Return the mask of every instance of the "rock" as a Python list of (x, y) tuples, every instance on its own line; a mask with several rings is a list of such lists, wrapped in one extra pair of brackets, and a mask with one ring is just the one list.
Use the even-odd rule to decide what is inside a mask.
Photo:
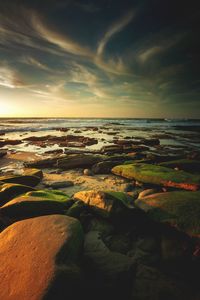
[(29, 192), (10, 201), (0, 208), (0, 212), (3, 217), (9, 218), (14, 221), (23, 219), (36, 216), (55, 214), (65, 214), (68, 208), (72, 205), (74, 201), (69, 199), (69, 196), (61, 192), (55, 191), (35, 191), (33, 192)]
[(123, 190), (123, 192), (130, 192), (134, 190), (135, 186), (135, 184), (133, 183), (124, 183), (126, 184), (122, 184), (121, 187)]
[(25, 167), (30, 168), (47, 168), (56, 166), (57, 161), (59, 157), (57, 155), (56, 157), (43, 159), (32, 161), (34, 162), (28, 162), (24, 163)]
[(120, 161), (101, 161), (103, 162), (98, 162), (98, 163), (92, 166), (92, 172), (95, 174), (108, 174), (110, 173), (112, 168), (120, 163), (118, 162)]
[(40, 183), (40, 178), (36, 176), (28, 175), (6, 175), (4, 176), (0, 176), (0, 181), (4, 182), (5, 183), (13, 183), (25, 185), (33, 187)]
[(38, 169), (26, 168), (25, 170), (24, 168), (22, 175), (36, 176), (36, 177), (40, 178), (40, 181), (43, 177), (43, 173), (42, 170)]
[(102, 235), (109, 235), (113, 233), (114, 229), (113, 225), (107, 220), (100, 218), (95, 218), (93, 217), (90, 221), (88, 227), (88, 231), (97, 231)]
[(178, 171), (168, 168), (155, 165), (139, 163), (134, 164), (122, 165), (117, 166), (112, 169), (112, 173), (119, 175), (126, 178), (134, 179), (141, 182), (151, 184), (164, 186), (169, 187), (174, 187), (188, 190), (192, 190), (194, 191), (200, 189), (200, 176), (191, 174), (183, 171)]
[(67, 157), (62, 159), (58, 159), (57, 163), (57, 167), (63, 169), (68, 170), (66, 169), (80, 168), (89, 167), (96, 163), (100, 161), (102, 159), (98, 156), (92, 155), (76, 154), (78, 155), (70, 155)]
[(76, 201), (68, 210), (66, 214), (69, 216), (76, 218), (80, 219), (78, 218), (80, 218), (80, 214), (84, 211), (87, 210), (87, 207), (83, 201)]
[(132, 298), (134, 300), (162, 300), (160, 299), (167, 300), (188, 300), (193, 299), (191, 292), (184, 283), (177, 279), (175, 279), (166, 275), (159, 270), (155, 268), (145, 265), (139, 264), (137, 269), (136, 276), (135, 281), (134, 279)]
[(143, 198), (152, 194), (154, 194), (158, 192), (158, 190), (154, 189), (147, 189), (143, 190), (143, 191), (139, 193), (138, 199), (139, 199)]
[(170, 261), (171, 262), (173, 263), (181, 261), (184, 263), (186, 259), (189, 252), (190, 251), (188, 251), (190, 247), (188, 242), (187, 240), (180, 237), (176, 234), (173, 234), (173, 236), (171, 232), (171, 234), (163, 234), (161, 238), (161, 253), (162, 261), (167, 262), (168, 265)]
[(0, 140), (0, 147), (4, 147), (6, 145), (17, 145), (22, 143), (22, 141), (20, 140), (10, 140), (6, 139), (4, 140)]
[(134, 273), (134, 266), (132, 260), (126, 256), (120, 253), (112, 252), (108, 249), (100, 238), (98, 231), (92, 231), (85, 235), (84, 251), (84, 255), (86, 263), (90, 272), (91, 279), (89, 277), (90, 286), (90, 290), (93, 289), (92, 294), (96, 292), (99, 300), (100, 298), (106, 295), (106, 299), (128, 299), (130, 291), (130, 286), (132, 277)]
[(122, 153), (123, 151), (123, 146), (119, 145), (105, 145), (107, 146), (103, 146), (101, 149), (101, 153)]
[(46, 182), (43, 184), (47, 187), (51, 187), (52, 189), (56, 189), (70, 187), (74, 185), (75, 184), (71, 181), (55, 181), (53, 182)]
[(29, 191), (32, 191), (33, 189), (32, 187), (18, 184), (6, 183), (7, 184), (0, 185), (0, 206), (4, 205), (5, 203), (14, 198)]
[(1, 158), (7, 155), (7, 151), (4, 150), (0, 150), (0, 158)]
[(64, 153), (63, 149), (57, 149), (53, 150), (45, 151), (45, 154), (63, 154)]
[(91, 207), (91, 208), (96, 214), (105, 218), (114, 217), (119, 217), (121, 213), (122, 214), (126, 212), (128, 210), (133, 208), (131, 205), (132, 198), (126, 194), (121, 192), (112, 192), (96, 191), (93, 190), (89, 191), (81, 191), (74, 194), (74, 199), (76, 199), (80, 200), (84, 202)]
[(31, 145), (35, 145), (40, 147), (44, 147), (57, 144), (58, 146), (63, 147), (69, 147), (71, 142), (71, 147), (75, 142), (74, 146), (76, 143), (80, 144), (80, 143), (84, 146), (88, 146), (93, 145), (98, 143), (98, 140), (94, 138), (87, 137), (75, 135), (59, 136), (55, 136), (47, 135), (45, 136), (39, 136), (41, 137), (36, 136), (32, 136), (24, 139), (24, 141), (29, 142)]
[(83, 233), (80, 223), (76, 220), (67, 216), (55, 215), (50, 216), (44, 216), (16, 222), (3, 231), (0, 235), (0, 244), (1, 242), (0, 253), (1, 260), (0, 267), (0, 299), (10, 300), (19, 299), (39, 300), (46, 299), (73, 299), (77, 296), (76, 292), (79, 285), (80, 273), (77, 263), (80, 253), (83, 241)]
[(181, 160), (176, 160), (165, 162), (160, 163), (159, 165), (162, 166), (172, 168), (177, 168), (177, 169), (186, 171), (191, 172), (199, 172), (200, 170), (200, 161), (198, 160), (180, 159)]
[(160, 143), (159, 139), (155, 138), (151, 139), (145, 139), (141, 140), (141, 144), (148, 145), (149, 146), (153, 146), (161, 144)]
[(146, 236), (138, 239), (136, 243), (133, 244), (132, 248), (128, 253), (128, 255), (132, 257), (134, 262), (138, 264), (153, 265), (158, 264), (160, 261), (160, 244), (157, 239), (153, 236)]
[(135, 200), (135, 205), (142, 209), (147, 213), (149, 217), (158, 222), (166, 223), (173, 227), (177, 228), (178, 230), (182, 231), (191, 236), (200, 237), (200, 218), (199, 220), (200, 212), (200, 191), (193, 192), (183, 191), (177, 191), (173, 192), (169, 192), (153, 194), (143, 198)]
[(93, 172), (89, 169), (84, 169), (83, 172), (84, 175), (88, 176), (92, 176), (93, 174)]
[(106, 242), (104, 237), (104, 241), (110, 250), (116, 252), (124, 254), (128, 254), (127, 253), (130, 249), (131, 242), (130, 235), (129, 233), (114, 233), (110, 236), (108, 236), (108, 242), (107, 240)]

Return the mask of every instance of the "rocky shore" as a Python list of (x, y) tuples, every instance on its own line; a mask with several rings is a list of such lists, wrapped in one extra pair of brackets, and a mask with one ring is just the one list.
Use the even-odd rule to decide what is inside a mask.
[[(93, 137), (85, 137), (80, 129), (78, 136), (68, 134), (68, 129), (60, 129), (66, 136), (59, 137), (48, 135), (42, 137), (30, 136), (21, 140), (10, 140), (2, 135), (0, 141), (0, 186), (0, 300), (33, 300), (46, 299), (51, 300), (80, 299), (113, 299), (136, 300), (200, 300), (200, 153), (197, 147), (192, 148), (170, 147), (159, 144), (163, 136), (156, 135), (150, 138), (117, 138), (112, 130), (113, 142), (96, 150), (89, 149), (85, 146), (98, 144), (98, 140)], [(22, 151), (13, 151), (12, 146), (25, 142), (42, 148), (60, 144), (61, 149), (53, 149), (41, 154)], [(94, 127), (91, 131), (100, 131)]]

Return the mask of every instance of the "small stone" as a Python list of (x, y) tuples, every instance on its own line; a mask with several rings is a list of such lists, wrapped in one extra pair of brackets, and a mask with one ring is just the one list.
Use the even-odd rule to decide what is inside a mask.
[(89, 169), (84, 169), (83, 172), (84, 175), (88, 176), (92, 176), (93, 174), (93, 172)]

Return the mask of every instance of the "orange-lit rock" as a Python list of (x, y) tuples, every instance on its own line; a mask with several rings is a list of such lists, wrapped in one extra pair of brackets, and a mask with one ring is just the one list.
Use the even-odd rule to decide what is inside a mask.
[(10, 226), (0, 234), (0, 299), (5, 300), (29, 300), (52, 299), (70, 299), (77, 291), (73, 288), (78, 284), (79, 276), (79, 269), (76, 264), (80, 251), (82, 245), (83, 237), (82, 229), (80, 223), (76, 220), (70, 217), (58, 215), (44, 216), (30, 219), (18, 222)]

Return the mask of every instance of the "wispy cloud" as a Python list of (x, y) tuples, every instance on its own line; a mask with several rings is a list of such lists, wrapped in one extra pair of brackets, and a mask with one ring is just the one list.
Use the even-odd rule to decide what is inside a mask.
[(132, 20), (135, 14), (134, 11), (129, 11), (131, 12), (126, 13), (123, 17), (118, 20), (111, 25), (106, 32), (103, 37), (100, 41), (97, 49), (97, 53), (98, 55), (102, 55), (107, 44), (113, 36), (124, 29)]
[(7, 64), (4, 63), (0, 65), (0, 85), (4, 87), (11, 88), (21, 88), (25, 86), (27, 86), (21, 78), (17, 71), (9, 67)]
[(65, 51), (76, 55), (83, 56), (91, 58), (93, 55), (92, 51), (87, 47), (82, 46), (74, 41), (70, 38), (60, 33), (54, 29), (49, 26), (51, 25), (46, 25), (42, 20), (42, 19), (38, 14), (34, 13), (33, 12), (31, 20), (32, 24), (32, 25), (35, 30), (39, 35), (41, 37), (45, 40), (57, 46)]
[(43, 63), (42, 63), (33, 57), (29, 56), (26, 56), (22, 58), (21, 61), (21, 62), (26, 64), (29, 65), (33, 66), (42, 70), (48, 71), (52, 71), (51, 70), (48, 66)]

